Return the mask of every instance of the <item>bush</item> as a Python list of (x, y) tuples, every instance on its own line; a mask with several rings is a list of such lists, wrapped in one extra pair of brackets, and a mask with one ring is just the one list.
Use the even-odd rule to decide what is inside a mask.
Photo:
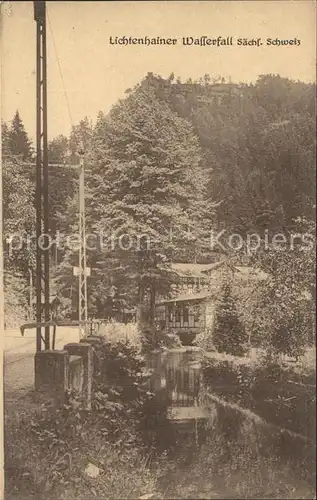
[[(93, 389), (94, 393), (93, 406), (94, 413), (98, 416), (99, 422), (105, 421), (106, 432), (109, 436), (116, 435), (121, 432), (118, 426), (120, 422), (129, 429), (134, 429), (142, 445), (152, 448), (159, 438), (155, 433), (166, 424), (167, 409), (168, 401), (153, 393), (149, 389), (149, 380), (150, 374), (144, 357), (140, 351), (140, 347), (133, 345), (128, 341), (118, 341), (114, 342), (104, 337), (93, 337), (86, 340), (94, 345), (94, 370)], [(159, 428), (154, 424), (160, 422)], [(113, 413), (109, 419), (109, 411)]]
[(198, 334), (197, 335), (193, 343), (196, 346), (206, 351), (212, 351), (212, 352), (216, 350), (213, 341), (213, 333), (212, 329), (207, 328)]
[(247, 341), (247, 336), (245, 332), (243, 324), (240, 320), (234, 300), (231, 293), (231, 289), (229, 283), (225, 282), (222, 289), (220, 299), (216, 305), (215, 320), (215, 325), (213, 335), (213, 343), (219, 352), (225, 352), (225, 353), (239, 356), (243, 356), (245, 352), (245, 345)]
[(128, 342), (136, 347), (141, 348), (141, 339), (139, 331), (136, 323), (121, 323), (114, 321), (109, 321), (109, 322), (101, 324), (98, 330), (98, 335), (103, 337), (108, 340), (114, 343), (118, 341), (124, 342)]
[[(19, 427), (6, 431), (6, 498), (12, 498), (16, 495), (20, 498), (36, 498), (40, 500), (51, 498), (64, 500), (68, 498), (85, 499), (94, 497), (112, 499), (139, 498), (142, 494), (154, 491), (156, 481), (155, 474), (151, 473), (147, 466), (148, 453), (140, 444), (136, 445), (132, 427), (110, 441), (102, 426), (95, 420), (70, 407), (55, 412), (43, 408), (43, 413), (25, 421)], [(99, 476), (94, 479), (88, 476), (86, 469), (90, 463), (98, 468)], [(118, 422), (121, 418), (115, 413), (111, 416)]]
[(169, 333), (158, 325), (154, 325), (150, 326), (146, 325), (142, 328), (141, 336), (142, 342), (142, 350), (144, 353), (148, 353), (154, 350), (165, 348), (174, 348), (181, 347), (182, 344), (178, 335)]
[[(114, 499), (137, 498), (145, 493), (152, 492), (155, 486), (156, 475), (148, 469), (147, 462), (160, 439), (161, 429), (165, 428), (167, 408), (165, 400), (158, 398), (148, 390), (148, 378), (144, 359), (140, 353), (140, 349), (127, 341), (111, 341), (106, 338), (96, 336), (87, 339), (94, 347), (94, 362), (92, 411), (81, 410), (75, 393), (69, 393), (67, 404), (56, 411), (45, 403), (34, 416), (26, 418), (18, 427), (6, 428), (6, 462), (8, 499), (14, 492), (25, 497), (26, 491), (40, 500), (48, 497), (57, 499), (76, 498), (84, 499), (93, 497)], [(100, 468), (100, 476), (93, 480), (86, 476), (85, 469), (90, 462)]]
[(309, 327), (307, 324), (307, 314), (303, 305), (301, 304), (300, 306), (296, 304), (292, 309), (282, 316), (280, 320), (272, 330), (271, 335), (270, 342), (272, 346), (276, 351), (276, 352), (284, 354), (297, 358), (303, 354), (308, 343), (308, 331)]
[(214, 355), (210, 354), (203, 360), (203, 376), (206, 387), (229, 402), (237, 403), (243, 407), (251, 410), (269, 422), (314, 439), (315, 401), (316, 401), (315, 388), (311, 383), (313, 382), (310, 371), (306, 376), (288, 365), (285, 366), (270, 358), (261, 358), (254, 362), (249, 359), (225, 355)]

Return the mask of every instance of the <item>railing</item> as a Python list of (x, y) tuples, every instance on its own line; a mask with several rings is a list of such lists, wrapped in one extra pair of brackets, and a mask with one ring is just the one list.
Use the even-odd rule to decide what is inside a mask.
[[(56, 326), (63, 327), (69, 327), (83, 325), (89, 326), (89, 335), (95, 334), (98, 330), (101, 324), (105, 322), (105, 320), (99, 319), (94, 319), (92, 320), (86, 320), (81, 322), (72, 320), (56, 321), (51, 321), (38, 323), (34, 322), (21, 325), (20, 330), (22, 336), (24, 336), (24, 331), (30, 329), (34, 329), (38, 327), (53, 327), (53, 332), (51, 345), (51, 349), (55, 350), (56, 332)], [(44, 341), (43, 336), (42, 339)]]

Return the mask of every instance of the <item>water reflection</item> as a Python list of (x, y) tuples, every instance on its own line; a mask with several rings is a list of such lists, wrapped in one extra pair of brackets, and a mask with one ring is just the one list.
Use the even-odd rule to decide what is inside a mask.
[(169, 400), (172, 407), (195, 407), (199, 406), (199, 394), (201, 382), (201, 352), (199, 348), (190, 347), (190, 348), (171, 349), (167, 351), (157, 351), (148, 355), (148, 365), (152, 374), (150, 378), (150, 390), (156, 393), (164, 390), (165, 396)]

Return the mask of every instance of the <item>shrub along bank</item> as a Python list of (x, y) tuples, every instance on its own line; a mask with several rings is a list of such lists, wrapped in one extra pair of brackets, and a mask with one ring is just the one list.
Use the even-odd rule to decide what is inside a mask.
[(305, 371), (289, 365), (285, 365), (269, 359), (264, 359), (253, 362), (248, 358), (220, 355), (216, 353), (209, 353), (204, 357), (203, 366), (203, 377), (205, 386), (213, 393), (227, 401), (236, 403), (245, 408), (249, 409), (270, 423), (274, 424), (313, 439), (315, 438), (315, 415), (316, 400), (315, 377), (314, 371)]
[[(94, 346), (94, 389), (93, 410), (88, 412), (81, 409), (74, 394), (69, 394), (68, 404), (56, 411), (44, 404), (34, 413), (21, 418), (18, 425), (8, 422), (5, 429), (5, 448), (6, 499), (11, 500), (21, 498), (43, 500), (50, 497), (58, 500), (99, 498), (110, 499), (136, 499), (148, 494), (152, 498), (248, 498), (312, 498), (310, 483), (305, 474), (295, 474), (293, 465), (270, 454), (259, 452), (259, 446), (253, 447), (253, 426), (245, 428), (241, 423), (241, 412), (230, 407), (228, 403), (217, 405), (217, 415), (216, 424), (212, 417), (206, 432), (203, 445), (198, 447), (193, 436), (182, 436), (177, 447), (171, 447), (173, 434), (166, 418), (166, 400), (158, 398), (148, 391), (146, 367), (140, 346), (124, 340), (106, 337), (89, 339)], [(242, 395), (246, 399), (250, 384), (237, 382), (240, 378), (253, 373), (246, 358), (219, 357), (206, 359), (204, 365), (204, 375), (213, 391), (227, 398), (236, 399), (242, 405)], [(233, 390), (234, 385), (241, 389), (240, 393)], [(248, 418), (242, 422), (252, 422)]]
[(165, 423), (166, 407), (148, 391), (145, 364), (137, 346), (125, 341), (111, 341), (106, 338), (95, 338), (90, 341), (94, 344), (94, 394), (91, 411), (82, 410), (74, 392), (68, 395), (68, 404), (56, 411), (45, 403), (34, 413), (26, 416), (17, 424), (6, 424), (5, 435), (6, 447), (5, 451), (6, 499), (35, 497), (39, 500), (46, 498), (62, 499), (71, 498), (139, 498), (142, 494), (154, 493), (157, 473), (147, 467), (155, 452), (164, 450), (164, 444), (157, 434)]

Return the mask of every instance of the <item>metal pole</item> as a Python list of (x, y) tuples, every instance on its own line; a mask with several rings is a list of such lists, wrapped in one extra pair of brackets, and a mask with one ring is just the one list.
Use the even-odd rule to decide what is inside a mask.
[(79, 230), (80, 236), (79, 259), (79, 331), (81, 339), (85, 335), (87, 327), (86, 324), (88, 318), (87, 295), (87, 277), (86, 254), (85, 220), (85, 201), (84, 166), (83, 149), (81, 149), (80, 156), (80, 166), (79, 189)]
[(79, 308), (78, 312), (79, 316), (79, 337), (82, 338), (84, 334), (83, 330), (82, 317), (82, 283), (83, 279), (82, 270), (82, 255), (83, 251), (82, 244), (82, 210), (83, 208), (82, 191), (84, 188), (84, 169), (83, 160), (84, 159), (80, 158), (80, 164), (79, 187), (79, 234), (80, 238), (79, 255), (79, 289), (78, 293), (79, 305), (78, 303)]
[[(4, 370), (4, 359), (3, 355), (4, 349), (5, 324), (4, 309), (4, 266), (3, 243), (3, 239), (2, 237), (4, 229), (3, 224), (3, 191), (2, 170), (2, 166), (1, 164), (0, 173), (0, 236), (1, 234), (0, 243), (0, 330), (1, 334), (0, 343), (0, 364), (2, 371), (0, 378), (0, 413), (2, 420), (0, 428), (0, 498), (5, 498), (4, 477), (5, 464), (4, 455), (5, 446), (4, 443)], [(0, 157), (2, 157), (2, 140), (0, 140)], [(2, 15), (0, 18), (0, 29), (2, 29)], [(0, 135), (1, 137), (1, 130)]]
[(30, 322), (33, 318), (33, 280), (32, 271), (33, 270), (29, 269), (29, 274), (30, 278), (29, 285), (29, 301), (30, 305), (29, 310), (29, 316)]
[[(40, 20), (38, 16), (36, 19), (37, 24), (36, 43), (36, 152), (37, 150), (36, 159), (36, 241), (36, 321), (37, 323), (41, 323), (42, 283), (42, 252), (39, 244), (41, 235), (42, 213), (42, 178), (41, 171), (42, 167), (41, 162), (41, 136), (42, 132), (41, 127), (41, 34), (42, 28)], [(36, 330), (36, 350), (41, 352), (41, 328), (39, 325)], [(34, 7), (36, 8), (36, 1)]]
[[(47, 127), (47, 68), (46, 45), (46, 20), (45, 3), (44, 1), (43, 13), (42, 36), (42, 59), (43, 77), (42, 88), (43, 94), (42, 99), (43, 109), (42, 107), (43, 130), (43, 196), (44, 242), (45, 246), (44, 255), (44, 313), (45, 322), (50, 321), (50, 298), (49, 275), (49, 212), (48, 189), (48, 172)], [(45, 327), (45, 348), (47, 351), (50, 347), (50, 327)]]
[[(46, 57), (46, 10), (44, 1), (34, 1), (34, 17), (37, 24), (36, 49), (36, 64), (37, 68), (36, 89), (36, 102), (37, 106), (36, 119), (37, 124), (36, 131), (36, 147), (37, 151), (36, 162), (36, 235), (37, 241), (36, 264), (36, 319), (37, 323), (41, 323), (42, 319), (42, 293), (44, 290), (44, 311), (45, 321), (49, 321), (50, 317), (49, 271), (49, 256), (48, 233), (49, 229), (48, 204), (48, 168), (47, 145), (47, 75), (46, 68), (47, 64)], [(36, 349), (40, 352), (42, 338), (41, 327), (37, 326), (37, 332)], [(45, 349), (49, 349), (49, 337), (50, 331), (49, 327), (45, 327), (45, 337), (44, 339)], [(43, 256), (44, 258), (44, 270), (43, 267)]]
[(82, 231), (83, 253), (83, 264), (84, 286), (84, 302), (85, 306), (84, 313), (84, 319), (86, 323), (88, 319), (88, 312), (87, 289), (87, 268), (86, 245), (86, 233), (85, 228), (86, 230), (85, 219), (85, 202), (84, 179), (84, 163), (82, 168), (83, 172), (82, 176), (83, 178), (82, 185), (82, 205), (83, 203), (82, 211), (83, 209), (82, 218)]

